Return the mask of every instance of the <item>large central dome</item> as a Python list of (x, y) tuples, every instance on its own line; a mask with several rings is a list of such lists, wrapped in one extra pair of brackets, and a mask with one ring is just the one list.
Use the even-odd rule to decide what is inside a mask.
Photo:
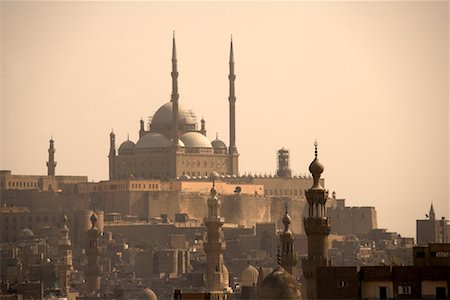
[[(173, 102), (168, 102), (159, 108), (154, 115), (151, 122), (151, 126), (171, 125), (173, 122)], [(196, 117), (194, 113), (190, 111), (185, 109), (179, 103), (178, 108), (178, 116), (179, 120), (178, 121), (180, 125), (196, 125)]]

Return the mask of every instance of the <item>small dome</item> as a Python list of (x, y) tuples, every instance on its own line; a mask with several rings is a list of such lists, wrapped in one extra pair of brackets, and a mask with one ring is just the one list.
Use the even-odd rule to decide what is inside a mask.
[(220, 178), (220, 176), (218, 172), (214, 171), (213, 171), (209, 174), (208, 179), (212, 180), (216, 180)]
[(158, 299), (154, 291), (149, 288), (146, 288), (139, 292), (139, 296), (138, 299), (145, 300), (156, 300)]
[(34, 238), (34, 234), (33, 231), (27, 228), (24, 228), (26, 229), (22, 229), (18, 234), (17, 239), (19, 241), (25, 241), (30, 240)]
[(289, 226), (290, 225), (292, 220), (288, 213), (286, 212), (284, 216), (282, 222), (283, 220), (283, 224), (286, 226)]
[(180, 141), (181, 139), (186, 147), (197, 148), (211, 148), (212, 146), (210, 141), (205, 136), (200, 133), (196, 132), (187, 132), (180, 137)]
[(258, 293), (260, 297), (257, 298), (261, 299), (301, 299), (301, 295), (300, 286), (296, 279), (283, 268), (281, 266), (277, 266), (263, 281), (261, 287)]
[(135, 143), (129, 140), (124, 141), (121, 145), (120, 144), (119, 151), (124, 150), (134, 149), (135, 145)]
[(185, 174), (185, 175), (180, 176), (180, 179), (181, 181), (190, 180), (190, 176)]
[(169, 147), (171, 144), (168, 138), (164, 135), (160, 133), (153, 132), (149, 132), (140, 138), (136, 145), (136, 148), (156, 148)]
[(242, 282), (242, 286), (247, 286), (249, 287), (256, 286), (258, 281), (259, 273), (257, 269), (253, 266), (249, 264), (243, 271), (241, 276)]
[[(168, 102), (159, 108), (154, 115), (151, 122), (151, 126), (158, 125), (171, 125), (173, 116), (172, 113), (172, 102)], [(178, 111), (179, 121), (178, 119), (179, 124), (196, 124), (196, 116), (192, 113), (185, 109), (178, 103)]]
[(216, 149), (225, 149), (227, 148), (225, 143), (222, 140), (216, 139), (211, 142), (212, 146)]

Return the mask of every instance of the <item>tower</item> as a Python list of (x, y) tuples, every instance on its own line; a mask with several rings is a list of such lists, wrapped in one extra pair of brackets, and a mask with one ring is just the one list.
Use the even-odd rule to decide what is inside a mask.
[(289, 226), (292, 220), (288, 213), (287, 208), (287, 204), (285, 214), (283, 218), (284, 230), (280, 235), (281, 253), (281, 266), (288, 272), (292, 275), (293, 268), (297, 265), (297, 259), (293, 249), (294, 235), (290, 229), (289, 230)]
[(54, 159), (55, 150), (54, 145), (54, 140), (51, 138), (49, 142), (49, 147), (48, 152), (49, 156), (47, 164), (48, 172), (48, 176), (55, 176), (55, 170), (57, 162)]
[(231, 38), (230, 48), (229, 69), (229, 76), (228, 74), (229, 82), (229, 98), (228, 96), (229, 104), (229, 118), (230, 134), (229, 132), (230, 140), (229, 148), (230, 162), (230, 168), (229, 173), (233, 175), (238, 175), (238, 156), (239, 156), (236, 145), (235, 107), (236, 98), (235, 93), (235, 80), (236, 76), (234, 72), (234, 61), (233, 42)]
[(173, 33), (172, 56), (172, 70), (171, 74), (172, 80), (172, 89), (171, 100), (173, 108), (172, 109), (173, 143), (173, 147), (178, 148), (180, 143), (178, 142), (179, 136), (179, 125), (178, 112), (179, 108), (178, 101), (179, 97), (178, 90), (178, 84), (177, 77), (178, 79), (177, 63), (176, 52), (175, 33)]
[(280, 177), (285, 177), (290, 178), (292, 175), (290, 167), (289, 158), (289, 150), (283, 148), (279, 150), (278, 149), (277, 162), (277, 176)]
[(432, 203), (430, 209), (429, 214), (429, 219), (434, 221), (435, 220), (436, 220), (434, 208)]
[(63, 293), (63, 294), (67, 295), (69, 291), (70, 287), (70, 274), (72, 267), (72, 257), (71, 242), (69, 236), (69, 230), (67, 224), (68, 217), (64, 214), (63, 220), (63, 224), (60, 233), (58, 244), (58, 256), (59, 254), (58, 270), (59, 286)]
[(140, 123), (139, 138), (141, 138), (145, 133), (145, 124), (143, 119), (141, 117)]
[(87, 294), (94, 294), (99, 291), (100, 287), (100, 259), (99, 255), (100, 253), (98, 245), (98, 241), (100, 234), (100, 232), (96, 226), (97, 218), (96, 214), (94, 212), (90, 218), (92, 226), (87, 232), (88, 246), (86, 250), (86, 254), (88, 259), (88, 263), (86, 267), (85, 275), (86, 279), (86, 290)]
[(318, 161), (317, 142), (315, 144), (315, 158), (309, 166), (309, 170), (314, 178), (313, 186), (305, 192), (308, 203), (308, 217), (304, 218), (304, 226), (307, 237), (308, 251), (308, 257), (303, 260), (303, 271), (306, 281), (306, 299), (317, 299), (316, 267), (332, 265), (328, 255), (328, 237), (331, 228), (330, 221), (326, 216), (326, 210), (325, 205), (328, 198), (328, 191), (323, 188), (320, 183), (320, 177), (324, 170), (324, 166)]
[(109, 180), (115, 179), (114, 165), (114, 161), (116, 156), (115, 139), (115, 135), (113, 131), (113, 129), (110, 134), (110, 149), (108, 157), (109, 159)]
[(228, 288), (228, 270), (225, 268), (223, 255), (226, 248), (226, 244), (224, 238), (223, 228), (224, 220), (220, 215), (220, 207), (221, 203), (218, 197), (214, 182), (213, 183), (213, 187), (211, 188), (209, 197), (207, 201), (208, 207), (208, 216), (204, 220), (205, 225), (207, 228), (207, 243), (203, 246), (207, 257), (207, 262), (206, 281), (208, 292), (212, 294), (221, 294), (224, 290)]

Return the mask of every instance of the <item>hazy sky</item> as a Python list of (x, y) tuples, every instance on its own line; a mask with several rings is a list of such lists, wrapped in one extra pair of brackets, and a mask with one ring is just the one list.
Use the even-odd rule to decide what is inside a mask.
[(176, 31), (178, 58), (180, 103), (205, 119), (209, 138), (214, 138), (216, 132), (228, 144), (228, 61), (230, 34), (233, 34), (236, 66), (237, 120), (237, 144), (240, 154), (240, 172), (273, 173), (276, 167), (276, 150), (284, 146), (291, 150), (291, 168), (297, 173), (306, 173), (313, 156), (314, 139), (319, 141), (319, 156), (325, 167), (326, 187), (354, 206), (376, 206), (379, 226), (415, 237), (415, 219), (424, 218), (432, 201), (438, 217), (449, 216), (449, 3), (445, 2), (419, 2), (129, 2), (1, 2), (1, 42), (0, 169), (10, 169), (16, 174), (46, 174), (48, 140), (54, 135), (58, 175), (86, 175), (94, 181), (107, 179), (109, 134), (113, 127), (119, 145), (130, 133), (130, 139), (137, 142), (140, 117), (147, 118), (170, 99), (170, 62), (172, 30)]

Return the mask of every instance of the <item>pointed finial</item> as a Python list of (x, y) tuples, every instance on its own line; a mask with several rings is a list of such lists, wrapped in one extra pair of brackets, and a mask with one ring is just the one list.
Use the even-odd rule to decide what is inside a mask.
[(127, 141), (129, 141), (129, 133), (127, 133)]
[(318, 154), (318, 149), (317, 151), (318, 145), (317, 141), (316, 139), (314, 144), (315, 148), (315, 158), (317, 158)]
[(230, 38), (232, 44), (233, 40), (233, 35), (231, 33), (231, 40)]
[(218, 139), (218, 132), (216, 132), (216, 139)]

